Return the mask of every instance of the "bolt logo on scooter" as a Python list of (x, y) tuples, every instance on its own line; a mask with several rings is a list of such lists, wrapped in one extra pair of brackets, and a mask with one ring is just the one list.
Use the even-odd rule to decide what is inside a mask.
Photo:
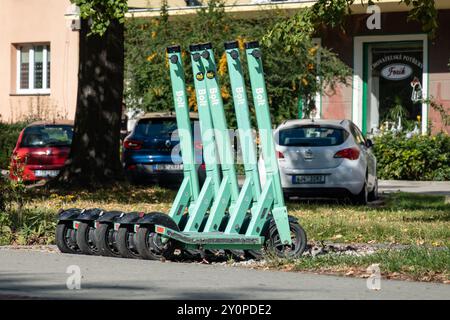
[(225, 49), (243, 162), (245, 171), (245, 181), (240, 189), (238, 184), (233, 149), (226, 120), (213, 50), (210, 43), (190, 45), (190, 53), (199, 117), (204, 159), (206, 171), (206, 179), (200, 188), (197, 172), (199, 164), (195, 163), (193, 139), (180, 45), (167, 48), (172, 88), (184, 174), (184, 178), (169, 213), (153, 212), (147, 214), (136, 212), (128, 213), (113, 211), (69, 209), (60, 212), (56, 235), (56, 242), (61, 252), (70, 253), (98, 254), (118, 257), (151, 259), (174, 258), (177, 249), (183, 254), (219, 250), (244, 252), (251, 256), (260, 256), (260, 249), (270, 250), (280, 257), (299, 257), (306, 248), (306, 234), (296, 219), (288, 215), (283, 197), (272, 132), (272, 127), (263, 71), (262, 54), (257, 41), (244, 44), (258, 129), (261, 150), (265, 168), (266, 182), (261, 186), (258, 171), (255, 132), (251, 126), (249, 108), (238, 43), (234, 41), (225, 43)]

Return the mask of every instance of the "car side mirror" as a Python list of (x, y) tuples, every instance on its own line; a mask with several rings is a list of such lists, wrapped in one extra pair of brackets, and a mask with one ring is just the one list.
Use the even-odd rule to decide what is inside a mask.
[(369, 148), (373, 147), (374, 144), (372, 140), (371, 139), (367, 139), (366, 142), (366, 147)]

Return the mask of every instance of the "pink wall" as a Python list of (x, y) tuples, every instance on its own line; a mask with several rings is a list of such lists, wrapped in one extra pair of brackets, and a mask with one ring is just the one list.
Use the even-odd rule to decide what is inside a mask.
[[(0, 107), (1, 121), (18, 121), (30, 116), (50, 119), (55, 118), (64, 118), (73, 119), (75, 111), (78, 65), (78, 32), (71, 31), (66, 25), (66, 21), (64, 17), (66, 10), (70, 4), (70, 0), (1, 0), (0, 15)], [(51, 74), (50, 95), (17, 95), (15, 82), (16, 76), (16, 54), (15, 45), (25, 43), (50, 43), (51, 51)]]

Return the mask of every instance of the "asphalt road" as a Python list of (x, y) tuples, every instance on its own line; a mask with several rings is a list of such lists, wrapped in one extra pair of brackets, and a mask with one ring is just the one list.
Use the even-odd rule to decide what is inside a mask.
[[(1, 249), (0, 254), (0, 298), (25, 297), (50, 299), (180, 299), (184, 300), (195, 299), (450, 299), (450, 285), (439, 284), (381, 280), (381, 291), (367, 290), (366, 279), (329, 276), (300, 273), (257, 270), (219, 265), (207, 265), (137, 260), (120, 259), (92, 256), (72, 255), (24, 250)], [(65, 272), (70, 265), (79, 266), (81, 273), (81, 290), (68, 290), (66, 284), (67, 278), (72, 275)]]

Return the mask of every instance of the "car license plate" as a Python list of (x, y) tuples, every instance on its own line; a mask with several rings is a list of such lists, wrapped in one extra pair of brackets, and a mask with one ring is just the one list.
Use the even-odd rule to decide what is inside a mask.
[(152, 168), (155, 171), (178, 171), (183, 170), (183, 165), (181, 164), (156, 164), (158, 165), (153, 165)]
[(36, 177), (55, 177), (59, 174), (59, 170), (36, 170), (34, 173)]
[(324, 184), (325, 182), (325, 175), (295, 175), (297, 176), (293, 176), (292, 180), (294, 184)]

